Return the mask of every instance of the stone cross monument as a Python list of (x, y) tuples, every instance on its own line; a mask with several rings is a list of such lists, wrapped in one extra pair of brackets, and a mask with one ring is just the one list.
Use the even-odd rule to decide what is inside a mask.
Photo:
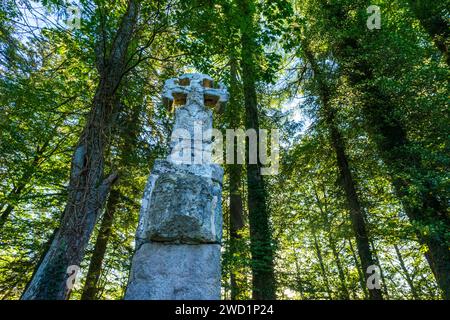
[(136, 251), (133, 258), (131, 272), (125, 297), (128, 300), (205, 300), (220, 299), (222, 218), (221, 198), (223, 170), (219, 165), (213, 164), (209, 161), (210, 157), (203, 157), (200, 161), (193, 159), (197, 153), (204, 154), (211, 150), (212, 139), (206, 135), (199, 135), (194, 132), (200, 126), (202, 132), (212, 128), (212, 111), (206, 107), (214, 107), (220, 111), (228, 99), (228, 93), (222, 85), (214, 88), (214, 82), (209, 76), (201, 74), (186, 74), (178, 78), (167, 80), (164, 87), (163, 104), (175, 111), (174, 132), (180, 132), (190, 135), (188, 161), (180, 161), (177, 149), (178, 139), (173, 133), (170, 146), (172, 152), (165, 160), (161, 159), (156, 160), (144, 193), (136, 237)]

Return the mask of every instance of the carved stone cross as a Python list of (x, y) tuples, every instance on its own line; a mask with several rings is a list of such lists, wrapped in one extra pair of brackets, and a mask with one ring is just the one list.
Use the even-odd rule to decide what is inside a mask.
[(178, 78), (173, 78), (166, 81), (164, 86), (163, 95), (163, 104), (172, 111), (173, 107), (179, 105), (186, 105), (193, 104), (201, 106), (215, 107), (218, 112), (223, 111), (225, 105), (229, 98), (229, 94), (223, 84), (219, 83), (217, 88), (214, 88), (214, 80), (207, 75), (201, 74), (186, 74)]
[[(170, 145), (171, 154), (168, 158), (168, 161), (188, 163), (186, 162), (202, 163), (209, 162), (211, 158), (212, 138), (208, 133), (212, 130), (213, 122), (212, 110), (206, 107), (215, 108), (219, 113), (223, 110), (226, 103), (228, 101), (229, 95), (225, 87), (219, 83), (218, 88), (214, 88), (214, 82), (212, 78), (203, 74), (185, 74), (180, 77), (167, 80), (164, 87), (163, 94), (163, 102), (170, 111), (175, 113), (175, 118)], [(180, 138), (183, 142), (180, 145)]]
[[(132, 264), (132, 268), (125, 299), (151, 299), (202, 300), (219, 299), (221, 291), (220, 286), (221, 273), (220, 262), (222, 235), (222, 189), (223, 169), (218, 165), (207, 161), (191, 164), (181, 163), (174, 160), (172, 153), (167, 159), (156, 159), (144, 193), (136, 238), (136, 251)], [(209, 152), (212, 140), (208, 135), (196, 135), (198, 128), (204, 131), (212, 128), (212, 110), (206, 107), (215, 107), (218, 111), (222, 110), (228, 99), (228, 94), (223, 84), (214, 89), (214, 82), (209, 76), (201, 74), (186, 74), (180, 77), (166, 80), (163, 93), (163, 103), (172, 111), (176, 105), (173, 132), (187, 134), (189, 151), (195, 154)], [(178, 142), (180, 135), (172, 134), (171, 145), (172, 152)]]

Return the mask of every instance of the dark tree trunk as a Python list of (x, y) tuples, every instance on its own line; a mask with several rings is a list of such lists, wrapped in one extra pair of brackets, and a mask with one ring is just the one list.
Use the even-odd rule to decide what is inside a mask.
[(8, 204), (4, 211), (2, 213), (1, 211), (0, 220), (0, 229), (2, 229), (8, 218), (12, 212), (14, 208), (11, 204)]
[(108, 57), (101, 57), (98, 62), (100, 75), (100, 81), (96, 91), (87, 123), (82, 133), (73, 155), (71, 173), (68, 191), (68, 201), (62, 217), (60, 227), (51, 246), (21, 299), (27, 300), (32, 299), (66, 299), (70, 293), (70, 287), (65, 283), (68, 279), (67, 270), (69, 266), (79, 266), (83, 258), (85, 249), (100, 212), (103, 207), (111, 186), (117, 178), (116, 173), (104, 178), (104, 152), (110, 136), (110, 131), (114, 122), (113, 110), (118, 101), (117, 92), (126, 68), (126, 62), (128, 47), (133, 36), (139, 9), (139, 1), (129, 0), (126, 12), (122, 18), (121, 23), (111, 47)]
[[(239, 244), (241, 240), (240, 230), (244, 227), (243, 210), (243, 205), (241, 193), (241, 187), (242, 165), (238, 164), (228, 164), (229, 174), (230, 213), (230, 255), (233, 256), (239, 252)], [(231, 69), (230, 72), (231, 81), (229, 90), (230, 94), (230, 101), (227, 107), (227, 113), (229, 120), (230, 129), (235, 129), (239, 127), (241, 122), (240, 117), (240, 105), (238, 100), (239, 94), (239, 83), (237, 77), (237, 61), (233, 56), (230, 60)], [(235, 300), (240, 297), (242, 290), (238, 280), (239, 272), (238, 268), (232, 268), (230, 276), (231, 290), (231, 300)], [(235, 144), (234, 150), (235, 154), (237, 148)], [(234, 159), (237, 159), (236, 153)]]
[(349, 243), (349, 247), (358, 273), (358, 276), (361, 288), (363, 292), (365, 299), (369, 298), (368, 297), (367, 287), (365, 282), (365, 278), (363, 274), (362, 269), (358, 260), (352, 243), (350, 238), (348, 239), (347, 239)]
[(350, 298), (349, 293), (346, 283), (346, 279), (344, 270), (339, 257), (339, 253), (337, 249), (336, 243), (336, 239), (333, 238), (332, 233), (331, 226), (327, 216), (325, 212), (322, 212), (326, 224), (328, 236), (329, 245), (332, 251), (333, 255), (338, 271), (341, 289), (341, 298), (347, 300), (351, 299)]
[(327, 215), (328, 210), (326, 203), (325, 192), (324, 195), (324, 206), (322, 203), (317, 192), (316, 188), (314, 186), (315, 197), (323, 220), (324, 220), (326, 231), (328, 235), (328, 242), (333, 254), (334, 260), (338, 269), (338, 273), (340, 281), (341, 291), (340, 289), (341, 294), (340, 295), (342, 299), (349, 300), (350, 298), (346, 282), (345, 274), (341, 263), (339, 257), (339, 255), (335, 241), (332, 235), (332, 230), (330, 221)]
[[(230, 254), (235, 256), (239, 251), (239, 244), (241, 240), (240, 230), (244, 227), (244, 223), (242, 213), (243, 208), (240, 190), (240, 186), (242, 170), (240, 165), (230, 165), (229, 175), (230, 183)], [(238, 274), (232, 271), (239, 271), (237, 270), (232, 270), (230, 277), (231, 285), (231, 299), (236, 300), (241, 294), (242, 288), (241, 288), (237, 278)]]
[[(263, 178), (261, 174), (261, 164), (258, 159), (258, 164), (250, 164), (247, 157), (247, 167), (248, 202), (252, 263), (252, 276), (253, 298), (257, 300), (272, 299), (276, 299), (276, 286), (274, 272), (274, 250), (273, 246), (266, 192)], [(241, 31), (241, 62), (243, 86), (245, 105), (245, 121), (246, 129), (255, 129), (259, 136), (258, 104), (257, 106), (256, 79), (257, 81), (255, 66), (257, 62), (255, 57), (257, 46), (255, 41), (254, 12), (254, 5), (251, 0), (239, 0), (238, 2), (243, 18), (240, 25)]]
[(98, 299), (98, 282), (101, 274), (102, 266), (107, 247), (108, 242), (112, 231), (112, 227), (115, 213), (117, 209), (117, 205), (120, 199), (120, 191), (113, 187), (109, 196), (106, 208), (99, 231), (90, 263), (86, 279), (81, 298), (81, 300), (94, 300)]
[(414, 285), (414, 283), (404, 262), (403, 258), (399, 249), (397, 245), (395, 244), (394, 243), (394, 248), (402, 270), (404, 275), (405, 279), (410, 287), (411, 293), (414, 299), (418, 300), (420, 299), (417, 293), (417, 291)]
[(341, 286), (341, 298), (345, 300), (349, 300), (350, 298), (349, 292), (346, 283), (346, 279), (343, 267), (340, 261), (339, 254), (336, 247), (335, 243), (335, 239), (333, 239), (330, 235), (329, 237), (329, 245), (330, 245), (337, 268)]
[[(356, 240), (358, 254), (361, 262), (362, 272), (364, 273), (366, 281), (370, 275), (366, 272), (370, 266), (375, 264), (370, 247), (368, 235), (361, 206), (355, 188), (355, 184), (350, 171), (345, 153), (342, 138), (333, 123), (333, 128), (331, 129), (332, 143), (335, 150), (343, 187), (345, 191), (350, 213), (351, 221)], [(381, 289), (369, 289), (369, 295), (371, 299), (380, 300), (382, 299)]]
[[(358, 254), (361, 262), (362, 272), (367, 280), (370, 275), (366, 272), (370, 266), (375, 264), (371, 250), (363, 211), (356, 190), (356, 185), (351, 172), (348, 161), (345, 148), (344, 140), (337, 127), (335, 116), (335, 112), (330, 102), (331, 98), (331, 91), (329, 86), (326, 82), (320, 69), (316, 62), (315, 58), (307, 46), (304, 46), (304, 52), (313, 70), (317, 82), (320, 99), (322, 103), (322, 110), (326, 124), (330, 133), (331, 144), (335, 152), (337, 165), (339, 170), (342, 186), (345, 192), (347, 205), (349, 209), (352, 227), (356, 240)], [(371, 300), (383, 300), (382, 294), (380, 289), (372, 289), (368, 291)]]
[(314, 226), (311, 226), (312, 233), (314, 242), (314, 246), (319, 263), (320, 268), (325, 285), (325, 288), (329, 299), (332, 300), (332, 293), (330, 287), (326, 270), (323, 260), (321, 249), (319, 245), (316, 233), (314, 229)]

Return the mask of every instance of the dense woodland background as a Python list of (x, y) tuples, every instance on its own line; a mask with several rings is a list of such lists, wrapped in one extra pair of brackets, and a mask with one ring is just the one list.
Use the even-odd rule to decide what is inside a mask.
[[(223, 271), (223, 299), (450, 299), (450, 236), (449, 193), (450, 138), (449, 111), (449, 2), (442, 0), (278, 0), (80, 1), (76, 3), (56, 0), (28, 1), (2, 0), (0, 18), (0, 299), (122, 299), (127, 283), (141, 198), (154, 159), (166, 155), (172, 117), (159, 101), (164, 80), (188, 72), (203, 72), (226, 84), (232, 96), (225, 113), (216, 115), (215, 128), (278, 128), (282, 134), (280, 174), (261, 177), (258, 165), (226, 165), (223, 196), (224, 220)], [(373, 263), (381, 267), (381, 290), (367, 290), (365, 270)], [(67, 266), (81, 265), (81, 279), (72, 291), (66, 290)], [(81, 10), (80, 28), (71, 29), (66, 23), (68, 5), (77, 4)], [(366, 23), (371, 14), (366, 11), (371, 4), (381, 8), (381, 28), (369, 30)]]

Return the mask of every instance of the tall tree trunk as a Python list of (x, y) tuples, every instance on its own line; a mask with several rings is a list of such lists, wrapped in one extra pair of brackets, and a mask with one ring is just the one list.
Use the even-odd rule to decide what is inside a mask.
[(346, 282), (345, 274), (342, 265), (340, 261), (339, 256), (336, 245), (335, 240), (332, 235), (332, 230), (330, 221), (327, 215), (328, 210), (326, 203), (325, 192), (323, 193), (325, 200), (324, 199), (325, 209), (314, 185), (314, 192), (317, 203), (323, 220), (324, 220), (326, 231), (328, 235), (328, 242), (333, 254), (334, 260), (338, 269), (338, 273), (340, 281), (341, 290), (341, 298), (344, 299), (349, 300), (350, 298)]
[[(376, 144), (379, 154), (390, 171), (395, 192), (402, 202), (404, 210), (412, 223), (432, 231), (424, 232), (417, 230), (418, 241), (427, 246), (428, 250), (425, 255), (434, 274), (445, 299), (450, 299), (450, 255), (448, 230), (450, 230), (450, 218), (447, 212), (448, 206), (446, 198), (433, 189), (433, 183), (427, 175), (428, 170), (425, 166), (421, 155), (408, 139), (406, 130), (396, 116), (397, 110), (390, 97), (383, 93), (382, 89), (376, 84), (371, 62), (354, 56), (362, 50), (356, 38), (347, 38), (337, 44), (335, 48), (335, 56), (342, 64), (346, 66), (343, 70), (348, 77), (350, 84), (359, 90), (363, 95), (361, 100), (369, 131)], [(417, 190), (417, 194), (411, 195), (411, 190)]]
[[(243, 205), (241, 193), (241, 187), (242, 165), (238, 164), (229, 164), (228, 167), (229, 171), (230, 217), (230, 253), (232, 257), (239, 252), (239, 244), (241, 241), (240, 231), (244, 228), (243, 209)], [(240, 125), (241, 122), (240, 117), (240, 105), (238, 100), (239, 94), (239, 84), (237, 76), (237, 59), (233, 56), (230, 60), (230, 78), (231, 78), (229, 91), (230, 93), (230, 100), (227, 106), (227, 113), (229, 120), (230, 129), (237, 129)], [(235, 300), (241, 295), (242, 289), (238, 280), (240, 268), (232, 268), (230, 276), (231, 288), (231, 299)], [(235, 154), (238, 146), (234, 145)], [(234, 158), (236, 160), (236, 153)]]
[[(350, 171), (344, 149), (342, 138), (334, 125), (332, 126), (335, 127), (331, 129), (332, 143), (335, 150), (343, 186), (345, 191), (347, 203), (350, 213), (351, 221), (356, 241), (358, 253), (361, 263), (362, 271), (365, 276), (366, 281), (370, 275), (366, 272), (370, 266), (375, 264), (369, 243), (369, 239), (365, 222), (362, 210), (356, 191), (355, 184)], [(382, 294), (380, 289), (369, 289), (369, 293), (370, 299), (378, 300), (382, 300)]]
[(397, 245), (395, 244), (394, 243), (394, 248), (402, 270), (404, 275), (405, 279), (410, 287), (411, 293), (414, 299), (418, 300), (420, 299), (417, 293), (417, 291), (414, 285), (414, 283), (411, 277), (410, 276), (408, 269), (407, 269), (400, 251)]
[(446, 7), (443, 0), (443, 2), (439, 1), (417, 0), (408, 0), (409, 6), (421, 25), (431, 38), (436, 46), (442, 54), (448, 66), (450, 66), (449, 44), (450, 38), (450, 25), (448, 21), (448, 11), (448, 2)]
[(349, 292), (347, 287), (345, 273), (339, 257), (339, 253), (337, 249), (336, 243), (336, 239), (333, 238), (330, 224), (326, 215), (324, 215), (326, 225), (327, 225), (328, 240), (338, 271), (341, 289), (341, 298), (347, 300), (351, 299), (350, 298)]
[[(39, 259), (37, 263), (35, 265), (31, 278), (33, 278), (38, 270), (39, 267), (42, 262), (47, 254), (47, 253), (49, 250), (54, 239), (58, 232), (58, 229), (55, 229), (51, 235), (42, 247), (42, 249), (39, 255)], [(27, 289), (30, 284), (30, 282), (28, 282), (24, 289), (24, 291), (25, 293)]]
[(363, 292), (363, 294), (366, 300), (368, 298), (368, 294), (367, 289), (365, 278), (363, 274), (362, 269), (356, 255), (352, 242), (350, 238), (348, 238), (349, 246), (353, 259), (355, 263), (355, 267), (356, 267), (361, 288)]
[(90, 263), (86, 279), (81, 298), (81, 300), (93, 300), (97, 299), (98, 289), (98, 282), (101, 274), (102, 266), (107, 247), (108, 242), (112, 231), (112, 227), (116, 210), (117, 210), (117, 205), (120, 199), (120, 191), (114, 187), (110, 193), (105, 211), (99, 231)]
[(128, 47), (133, 36), (139, 10), (139, 1), (129, 0), (126, 12), (121, 19), (121, 23), (106, 60), (99, 60), (100, 81), (95, 94), (90, 115), (75, 150), (72, 161), (71, 175), (68, 190), (68, 201), (62, 217), (60, 227), (50, 248), (21, 299), (65, 299), (69, 296), (71, 289), (66, 283), (68, 276), (67, 271), (69, 266), (79, 266), (83, 258), (85, 249), (100, 212), (103, 207), (111, 186), (118, 177), (115, 173), (104, 179), (104, 151), (109, 139), (110, 131), (114, 121), (113, 110), (118, 101), (117, 90), (121, 83), (122, 78), (126, 69), (126, 62)]
[(81, 298), (81, 300), (94, 300), (98, 298), (99, 288), (98, 284), (109, 239), (112, 232), (114, 217), (117, 211), (121, 195), (119, 186), (126, 182), (127, 170), (131, 167), (130, 156), (132, 159), (136, 151), (136, 147), (138, 143), (140, 131), (139, 118), (144, 105), (138, 103), (133, 106), (129, 115), (127, 113), (126, 117), (118, 130), (119, 130), (120, 146), (120, 154), (117, 165), (119, 169), (120, 184), (112, 188), (106, 207), (95, 245)]
[[(313, 71), (318, 87), (319, 94), (322, 105), (322, 109), (327, 127), (330, 132), (330, 136), (331, 144), (335, 152), (336, 160), (340, 175), (342, 186), (345, 192), (347, 205), (349, 209), (352, 227), (356, 240), (358, 253), (361, 263), (362, 270), (366, 280), (371, 275), (366, 272), (370, 266), (375, 264), (371, 250), (363, 211), (356, 190), (356, 185), (351, 172), (348, 161), (345, 148), (344, 140), (337, 127), (336, 121), (335, 112), (331, 104), (331, 91), (312, 53), (306, 44), (303, 49)], [(383, 300), (381, 289), (369, 289), (370, 300)]]
[(349, 300), (351, 298), (350, 297), (346, 282), (346, 279), (343, 267), (340, 261), (339, 254), (336, 247), (335, 243), (335, 239), (333, 239), (330, 235), (329, 238), (329, 244), (332, 250), (333, 256), (338, 270), (339, 280), (340, 278), (341, 294), (341, 298), (345, 300)]
[[(264, 181), (260, 171), (261, 164), (258, 158), (257, 164), (250, 164), (247, 157), (247, 167), (248, 202), (252, 263), (252, 277), (253, 299), (259, 300), (276, 298), (276, 286), (274, 272), (274, 251), (270, 224), (269, 219), (269, 212)], [(246, 115), (245, 120), (246, 129), (255, 129), (258, 136), (257, 142), (259, 145), (259, 120), (256, 88), (257, 74), (255, 67), (257, 60), (256, 58), (257, 46), (255, 39), (254, 10), (255, 5), (252, 0), (238, 0), (238, 4), (243, 18), (240, 22), (241, 40), (241, 75), (242, 75)]]

